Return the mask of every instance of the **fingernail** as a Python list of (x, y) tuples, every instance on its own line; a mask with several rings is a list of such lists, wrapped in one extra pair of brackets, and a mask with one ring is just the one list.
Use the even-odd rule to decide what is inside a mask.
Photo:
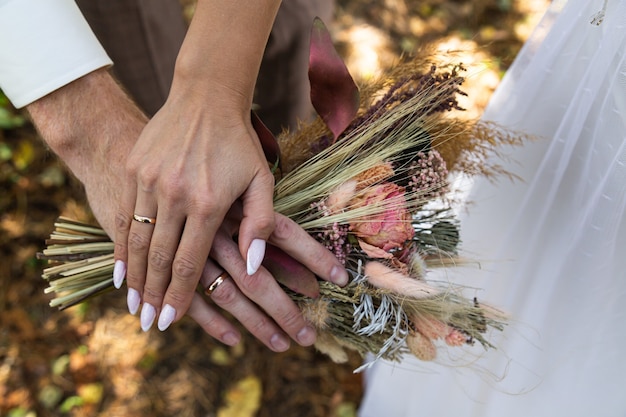
[(308, 346), (312, 345), (315, 341), (316, 337), (316, 333), (314, 329), (309, 326), (306, 326), (300, 330), (296, 336), (296, 338), (301, 346)]
[(222, 340), (226, 345), (233, 346), (239, 343), (239, 338), (236, 334), (232, 332), (227, 332), (229, 333), (224, 334), (222, 338)]
[(247, 253), (247, 274), (252, 275), (257, 272), (263, 260), (265, 254), (266, 242), (261, 239), (254, 239), (251, 243)]
[(119, 260), (116, 260), (114, 265), (113, 276), (113, 283), (116, 289), (122, 288), (121, 287), (123, 282), (126, 274), (126, 265), (123, 261)]
[(271, 337), (270, 342), (271, 346), (273, 347), (275, 351), (279, 352), (283, 352), (287, 350), (289, 347), (289, 341), (286, 337), (281, 334), (276, 334)]
[(171, 325), (174, 320), (176, 316), (176, 309), (170, 305), (166, 304), (160, 313), (157, 326), (160, 331), (164, 331)]
[(332, 282), (340, 286), (344, 286), (348, 283), (349, 277), (348, 273), (345, 268), (342, 268), (337, 266), (333, 266), (331, 270), (330, 277)]
[(148, 303), (144, 303), (142, 309), (140, 318), (140, 322), (142, 330), (146, 332), (150, 329), (153, 323), (156, 316), (156, 310), (153, 306)]
[(134, 289), (130, 288), (128, 289), (127, 298), (127, 303), (129, 311), (131, 315), (135, 315), (137, 313), (140, 303), (140, 297), (139, 292)]

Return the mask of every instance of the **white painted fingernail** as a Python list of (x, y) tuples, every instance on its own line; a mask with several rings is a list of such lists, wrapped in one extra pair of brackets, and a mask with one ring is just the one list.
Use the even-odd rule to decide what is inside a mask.
[(113, 276), (113, 283), (116, 289), (120, 289), (122, 285), (126, 274), (126, 265), (123, 261), (119, 260), (116, 260), (114, 265)]
[(166, 330), (172, 323), (176, 317), (176, 309), (167, 303), (162, 310), (159, 317), (157, 325), (159, 330), (162, 331)]
[(257, 272), (264, 258), (266, 245), (265, 241), (261, 239), (254, 239), (251, 243), (247, 253), (247, 274), (252, 275)]
[(134, 289), (130, 288), (128, 289), (127, 298), (127, 303), (130, 314), (134, 315), (137, 313), (140, 303), (140, 297), (139, 292)]
[(156, 315), (156, 310), (153, 306), (148, 303), (144, 303), (141, 311), (140, 320), (141, 327), (144, 332), (147, 332), (151, 327), (155, 319)]

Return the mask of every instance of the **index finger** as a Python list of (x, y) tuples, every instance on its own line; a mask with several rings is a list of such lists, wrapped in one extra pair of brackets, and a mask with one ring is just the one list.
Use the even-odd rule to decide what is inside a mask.
[(349, 277), (348, 273), (342, 263), (331, 251), (316, 240), (296, 223), (292, 220), (276, 212), (275, 217), (275, 225), (274, 232), (270, 235), (269, 242), (281, 249), (286, 253), (305, 266), (316, 275), (323, 279), (334, 283), (340, 286), (344, 286), (348, 283)]
[(311, 325), (306, 322), (302, 313), (291, 298), (285, 293), (267, 270), (262, 267), (253, 275), (248, 275), (246, 265), (235, 243), (227, 237), (218, 233), (215, 238), (210, 255), (219, 265), (229, 265), (229, 273), (239, 288), (249, 299), (253, 301), (263, 310), (294, 340), (302, 346), (308, 346), (313, 344), (315, 340), (315, 331)]

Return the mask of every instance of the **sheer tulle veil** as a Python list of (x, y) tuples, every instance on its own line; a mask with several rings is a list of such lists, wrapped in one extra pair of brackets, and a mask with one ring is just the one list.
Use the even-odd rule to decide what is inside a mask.
[[(626, 49), (626, 0), (555, 0), (511, 67), (493, 97), (483, 118), (537, 137), (522, 148), (510, 150), (506, 168), (524, 180), (513, 182), (476, 181), (467, 197), (470, 204), (462, 220), (462, 237), (466, 255), (480, 262), (480, 267), (448, 272), (451, 280), (476, 288), (478, 296), (510, 313), (512, 323), (497, 341), (498, 353), (473, 351), (463, 358), (447, 358), (448, 366), (430, 366), (411, 361), (398, 365), (379, 363), (367, 373), (366, 392), (359, 416), (475, 416), (488, 417), (587, 416), (623, 417), (626, 413), (626, 330)], [(604, 6), (607, 10), (600, 25), (590, 23), (592, 19)]]

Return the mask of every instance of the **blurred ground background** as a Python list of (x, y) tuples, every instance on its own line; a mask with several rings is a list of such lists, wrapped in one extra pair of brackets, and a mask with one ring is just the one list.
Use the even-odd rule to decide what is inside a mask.
[[(0, 102), (0, 417), (71, 416), (191, 416), (247, 417), (252, 416), (354, 417), (362, 394), (362, 376), (351, 373), (360, 363), (360, 358), (352, 356), (347, 364), (338, 366), (312, 349), (295, 347), (283, 354), (271, 353), (248, 335), (237, 348), (226, 348), (208, 337), (190, 321), (184, 320), (166, 332), (141, 333), (138, 319), (127, 315), (124, 293), (112, 293), (64, 312), (57, 312), (48, 306), (49, 296), (44, 294), (45, 283), (39, 278), (43, 264), (34, 258), (52, 228), (54, 219), (60, 214), (87, 220), (89, 215), (81, 189), (55, 157), (45, 150), (31, 126), (4, 101)], [(548, 4), (545, 0), (338, 0), (336, 20), (330, 27), (355, 79), (362, 81), (379, 74), (403, 56), (428, 43), (435, 43), (441, 51), (455, 51), (457, 59), (470, 67), (466, 84), (468, 117), (478, 117), (495, 87)]]

